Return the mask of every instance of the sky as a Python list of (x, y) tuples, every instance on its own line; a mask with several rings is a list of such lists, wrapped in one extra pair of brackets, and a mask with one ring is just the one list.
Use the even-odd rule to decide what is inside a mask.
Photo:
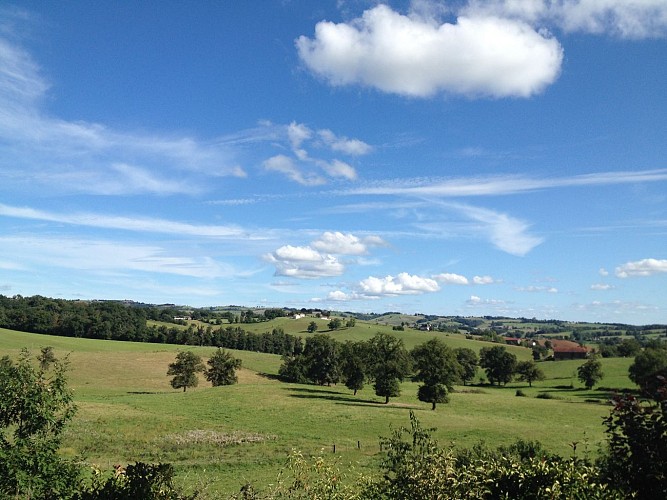
[(640, 324), (667, 322), (667, 0), (466, 0), (460, 1), (270, 0), (234, 2), (121, 1), (99, 2), (71, 0), (64, 2), (26, 1), (0, 4), (0, 295), (40, 295), (69, 299), (113, 299), (198, 306), (236, 305), (472, 316), (482, 315)]

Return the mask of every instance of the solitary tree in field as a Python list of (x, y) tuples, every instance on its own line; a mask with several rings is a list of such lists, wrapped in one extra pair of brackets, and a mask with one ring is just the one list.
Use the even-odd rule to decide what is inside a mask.
[(461, 368), (452, 349), (439, 339), (434, 338), (412, 349), (411, 353), (417, 373), (413, 379), (423, 383), (418, 390), (418, 400), (432, 404), (432, 410), (435, 410), (437, 403), (445, 403), (449, 401), (448, 392), (452, 390), (455, 382), (460, 379)]
[(307, 329), (308, 333), (313, 333), (317, 331), (318, 327), (317, 323), (315, 321), (311, 321), (308, 326)]
[(182, 351), (177, 354), (175, 362), (170, 364), (168, 370), (167, 375), (173, 375), (171, 382), (171, 386), (175, 389), (183, 388), (184, 393), (188, 387), (196, 387), (198, 383), (197, 373), (204, 371), (204, 365), (200, 356), (191, 351)]
[(603, 377), (601, 362), (596, 358), (594, 357), (589, 359), (577, 369), (579, 381), (583, 382), (588, 390), (592, 389), (594, 385), (598, 383)]
[(241, 367), (242, 361), (232, 356), (228, 351), (219, 348), (216, 352), (206, 363), (210, 366), (205, 372), (205, 377), (214, 386), (231, 385), (237, 383), (238, 379), (236, 374), (236, 370)]
[(519, 361), (516, 365), (516, 372), (522, 382), (528, 382), (528, 387), (533, 387), (533, 382), (537, 380), (544, 380), (544, 373), (540, 367), (536, 365), (534, 361)]

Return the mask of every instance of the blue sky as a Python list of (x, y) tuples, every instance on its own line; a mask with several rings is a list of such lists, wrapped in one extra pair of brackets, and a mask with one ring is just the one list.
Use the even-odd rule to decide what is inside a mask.
[(153, 303), (309, 307), (366, 312), (396, 311), (448, 315), (499, 315), (642, 324), (667, 321), (667, 4), (666, 0), (481, 1), (247, 1), (241, 2), (21, 2), (0, 8), (0, 293), (75, 298), (130, 299)]

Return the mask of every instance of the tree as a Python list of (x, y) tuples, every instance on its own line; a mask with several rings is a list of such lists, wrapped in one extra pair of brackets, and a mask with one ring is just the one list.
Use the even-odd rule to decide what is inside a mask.
[(641, 345), (634, 337), (629, 339), (623, 339), (616, 347), (618, 355), (622, 357), (629, 357), (636, 356), (641, 350)]
[(341, 366), (341, 371), (343, 379), (347, 388), (354, 391), (354, 395), (363, 388), (366, 378), (366, 364), (364, 360), (366, 348), (366, 344), (362, 342), (353, 342), (347, 341), (342, 347), (340, 352)]
[(475, 377), (479, 361), (477, 353), (473, 350), (469, 348), (458, 348), (454, 350), (457, 361), (461, 368), (460, 376), (465, 386), (468, 381), (472, 381)]
[(43, 371), (47, 371), (50, 367), (56, 360), (55, 355), (53, 351), (53, 347), (49, 346), (41, 347), (40, 354), (36, 357), (40, 364), (40, 369)]
[(308, 326), (307, 329), (308, 333), (314, 333), (316, 330), (317, 332), (318, 327), (317, 323), (315, 321), (311, 321)]
[(183, 388), (184, 393), (188, 387), (196, 387), (198, 383), (197, 373), (204, 371), (205, 367), (200, 356), (191, 351), (182, 351), (177, 354), (175, 362), (169, 365), (167, 375), (174, 375), (171, 381), (171, 385), (174, 389)]
[(405, 348), (402, 340), (388, 334), (378, 333), (368, 341), (368, 364), (369, 372), (374, 382), (375, 395), (385, 397), (385, 403), (389, 403), (389, 398), (400, 395), (400, 384), (411, 369), (411, 360), (409, 354)]
[(349, 318), (346, 322), (346, 327), (349, 328), (354, 327), (356, 324), (356, 319), (354, 318)]
[(544, 372), (536, 365), (534, 361), (522, 361), (517, 363), (516, 368), (516, 372), (519, 376), (519, 380), (523, 381), (528, 382), (530, 387), (532, 387), (532, 382), (535, 381), (544, 380), (545, 376)]
[(301, 354), (289, 355), (287, 354), (282, 357), (283, 362), (279, 369), (278, 373), (281, 379), (288, 382), (299, 383), (306, 383), (308, 379), (306, 374), (307, 366), (305, 355)]
[(315, 383), (321, 385), (329, 385), (336, 383), (340, 380), (339, 351), (339, 343), (329, 336), (324, 334), (318, 334), (307, 338), (303, 354), (306, 360), (306, 376)]
[(342, 327), (342, 322), (340, 318), (333, 318), (328, 324), (329, 331), (330, 330), (336, 330)]
[(234, 358), (228, 351), (218, 348), (216, 352), (206, 363), (210, 366), (205, 372), (205, 377), (214, 386), (231, 385), (237, 383), (238, 379), (236, 374), (236, 370), (241, 367), (242, 362), (241, 359)]
[(589, 390), (603, 378), (602, 366), (600, 361), (595, 356), (589, 359), (577, 369), (578, 378)]
[(659, 377), (667, 378), (667, 347), (662, 346), (658, 347), (648, 347), (638, 354), (629, 369), (629, 378), (634, 382), (646, 393), (652, 397), (654, 395), (660, 383)]
[(455, 352), (439, 339), (434, 338), (414, 348), (411, 353), (417, 373), (414, 377), (414, 381), (423, 382), (418, 391), (418, 400), (432, 404), (432, 410), (436, 410), (436, 404), (449, 402), (448, 391), (452, 391), (455, 381), (459, 380), (462, 370), (456, 358)]
[(667, 498), (667, 378), (658, 378), (656, 389), (651, 398), (651, 402), (643, 402), (628, 393), (614, 398), (614, 409), (605, 421), (607, 438), (607, 450), (600, 461), (607, 480), (612, 484), (625, 490), (627, 497), (646, 499)]
[(514, 354), (507, 352), (506, 348), (502, 346), (496, 346), (492, 347), (485, 347), (480, 350), (480, 364), (485, 370), (487, 377), (492, 385), (496, 383), (504, 385), (511, 380), (515, 371), (517, 360)]
[(15, 363), (7, 355), (0, 359), (0, 446), (0, 498), (69, 498), (75, 491), (80, 478), (80, 470), (74, 462), (61, 458), (58, 453), (65, 425), (71, 420), (76, 411), (71, 392), (67, 387), (66, 376), (67, 364), (54, 360), (53, 369), (47, 377), (46, 369), (33, 369), (28, 350), (23, 350)]

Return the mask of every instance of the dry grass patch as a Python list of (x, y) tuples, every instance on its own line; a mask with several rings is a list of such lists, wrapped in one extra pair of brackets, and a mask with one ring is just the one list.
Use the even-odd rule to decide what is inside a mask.
[(209, 430), (191, 430), (180, 433), (170, 434), (164, 437), (167, 442), (179, 446), (212, 445), (219, 447), (223, 447), (248, 443), (254, 443), (263, 442), (269, 440), (276, 440), (278, 436), (272, 435), (264, 435), (253, 433), (248, 433), (237, 431), (226, 433)]

